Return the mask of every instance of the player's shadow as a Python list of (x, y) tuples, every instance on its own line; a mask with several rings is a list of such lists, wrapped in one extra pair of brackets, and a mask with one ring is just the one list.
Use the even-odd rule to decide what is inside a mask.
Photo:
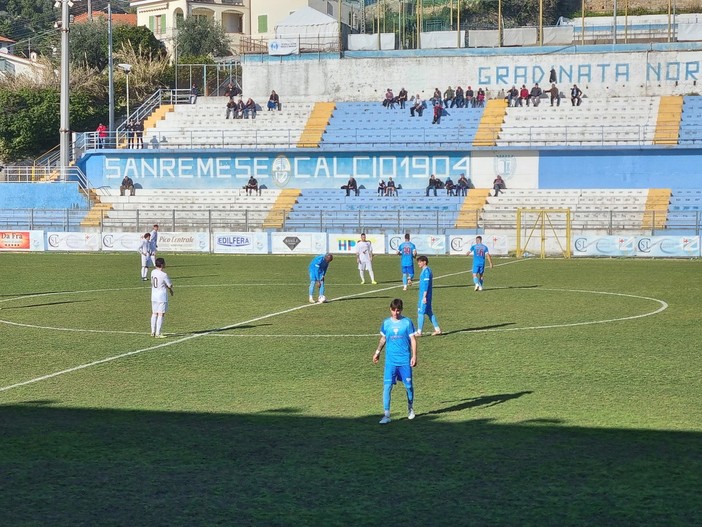
[(500, 328), (502, 327), (515, 325), (515, 322), (507, 322), (505, 323), (488, 325), (486, 326), (458, 329), (450, 331), (443, 331), (442, 336), (450, 335), (460, 333), (468, 333), (470, 332), (487, 330)]
[(3, 310), (19, 309), (23, 309), (41, 307), (54, 306), (58, 305), (79, 303), (92, 302), (92, 300), (71, 300), (69, 301), (51, 302), (36, 304), (32, 304), (20, 306), (3, 306)]
[(471, 408), (485, 407), (489, 407), (504, 403), (508, 401), (522, 397), (522, 396), (532, 394), (532, 391), (524, 391), (508, 394), (489, 395), (471, 398), (465, 400), (456, 404), (443, 408), (423, 413), (420, 415), (435, 415), (460, 411)]
[(539, 283), (534, 285), (519, 285), (511, 286), (495, 287), (491, 287), (483, 291), (480, 292), (482, 293), (492, 291), (502, 290), (521, 289), (530, 289), (542, 287)]
[(63, 293), (72, 293), (75, 291), (42, 291), (38, 292), (34, 292), (22, 293), (22, 292), (6, 294), (0, 294), (0, 298), (13, 298), (28, 297), (42, 295), (47, 295)]
[(194, 331), (187, 334), (197, 335), (202, 334), (215, 333), (219, 333), (244, 329), (251, 329), (258, 328), (266, 326), (271, 326), (274, 324), (266, 323), (265, 324), (251, 325), (238, 325), (233, 327), (217, 328)]

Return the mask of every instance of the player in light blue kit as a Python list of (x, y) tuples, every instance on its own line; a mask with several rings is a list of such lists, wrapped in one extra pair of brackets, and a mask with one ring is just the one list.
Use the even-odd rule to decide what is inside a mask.
[(314, 292), (315, 286), (319, 284), (319, 290), (318, 303), (322, 303), (326, 302), (325, 291), (325, 284), (324, 280), (329, 264), (333, 259), (333, 256), (330, 252), (325, 254), (316, 256), (310, 263), (308, 268), (310, 281), (309, 290), (309, 303), (315, 303), (313, 296)]
[(417, 257), (417, 262), (421, 270), (419, 281), (418, 316), (418, 321), (416, 334), (417, 338), (422, 336), (422, 331), (425, 315), (429, 317), (434, 327), (433, 337), (442, 333), (436, 317), (433, 312), (432, 307), (433, 285), (433, 275), (432, 271), (428, 266), (428, 258), (424, 255)]
[(407, 290), (407, 287), (412, 285), (412, 281), (414, 277), (414, 259), (417, 253), (415, 245), (410, 240), (410, 234), (406, 233), (404, 237), (405, 241), (399, 245), (397, 254), (401, 256), (401, 265), (403, 284), (404, 285), (403, 290)]
[(489, 263), (491, 270), (493, 267), (491, 256), (488, 247), (482, 243), (482, 236), (477, 236), (474, 245), (471, 246), (467, 255), (473, 254), (473, 268), (472, 266), (473, 279), (475, 286), (474, 291), (483, 291), (483, 278), (485, 267), (486, 256)]
[(417, 343), (414, 333), (415, 328), (411, 320), (402, 316), (403, 304), (402, 299), (394, 299), (390, 304), (391, 317), (384, 320), (380, 329), (381, 335), (377, 349), (372, 359), (373, 364), (378, 363), (383, 346), (386, 346), (386, 353), (384, 373), (384, 383), (383, 398), (384, 414), (379, 423), (386, 424), (390, 422), (391, 390), (399, 378), (404, 384), (407, 392), (408, 410), (408, 419), (412, 420), (416, 417), (413, 409), (414, 395), (412, 368), (417, 366)]

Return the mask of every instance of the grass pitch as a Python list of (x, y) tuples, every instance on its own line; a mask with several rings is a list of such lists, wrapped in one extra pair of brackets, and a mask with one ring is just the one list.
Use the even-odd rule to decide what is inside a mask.
[(391, 298), (405, 299), (405, 314), (416, 320), (417, 288), (401, 291), (399, 258), (379, 255), (374, 263), (378, 285), (361, 285), (353, 257), (336, 257), (329, 267), (326, 305), (307, 305), (307, 264), (312, 257), (164, 255), (176, 290), (164, 326), (167, 340), (150, 338), (150, 288), (139, 280), (138, 255), (2, 254), (0, 305), (0, 524), (9, 526), (140, 525), (377, 525), (399, 522), (405, 525), (583, 525), (702, 525), (702, 362), (700, 358), (700, 261), (626, 260), (496, 260), (482, 293), (473, 292), (467, 257), (429, 257), (435, 276), (434, 308), (445, 335), (419, 339), (419, 364), (415, 371), (417, 419), (407, 421), (404, 387), (393, 389), (392, 423), (381, 427), (382, 367), (370, 363)]

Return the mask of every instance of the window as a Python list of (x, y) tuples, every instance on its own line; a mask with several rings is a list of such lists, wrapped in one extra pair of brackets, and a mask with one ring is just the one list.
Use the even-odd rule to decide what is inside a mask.
[(166, 32), (166, 15), (156, 15), (154, 16), (149, 16), (149, 29), (155, 34), (153, 35), (158, 35), (162, 34)]
[(268, 24), (267, 15), (261, 15), (259, 16), (258, 17), (258, 33), (267, 33), (268, 31)]

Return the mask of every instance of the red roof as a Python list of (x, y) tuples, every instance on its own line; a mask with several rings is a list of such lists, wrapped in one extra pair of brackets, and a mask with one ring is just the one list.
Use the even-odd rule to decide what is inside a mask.
[[(112, 13), (112, 20), (113, 24), (120, 24), (124, 25), (137, 26), (137, 14), (122, 14)], [(84, 23), (88, 21), (88, 12), (75, 16), (73, 22), (76, 23)], [(93, 18), (107, 18), (107, 13), (100, 11), (93, 11)]]
[(2, 36), (0, 36), (0, 42), (15, 43), (17, 42), (15, 41)]

